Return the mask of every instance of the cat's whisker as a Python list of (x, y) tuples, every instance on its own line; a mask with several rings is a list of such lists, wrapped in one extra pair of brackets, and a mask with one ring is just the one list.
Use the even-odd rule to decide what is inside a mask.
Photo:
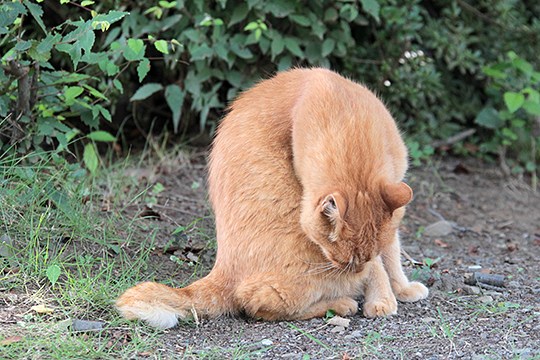
[(329, 262), (325, 263), (319, 263), (321, 264), (317, 266), (310, 269), (305, 272), (306, 275), (314, 275), (324, 273), (331, 270), (335, 268), (333, 264)]

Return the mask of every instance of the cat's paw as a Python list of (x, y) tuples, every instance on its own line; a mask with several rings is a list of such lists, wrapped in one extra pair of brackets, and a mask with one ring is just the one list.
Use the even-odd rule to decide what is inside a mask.
[(333, 310), (338, 315), (344, 317), (350, 316), (356, 314), (358, 310), (358, 305), (357, 301), (353, 300), (352, 298), (348, 298), (344, 297), (337, 300), (329, 305), (329, 309)]
[(381, 317), (386, 316), (393, 315), (397, 313), (397, 302), (394, 296), (390, 297), (386, 297), (365, 303), (363, 309), (363, 313), (365, 317), (370, 318)]
[(417, 282), (410, 282), (397, 293), (396, 294), (397, 299), (402, 302), (413, 302), (427, 298), (429, 291), (426, 286), (421, 283)]

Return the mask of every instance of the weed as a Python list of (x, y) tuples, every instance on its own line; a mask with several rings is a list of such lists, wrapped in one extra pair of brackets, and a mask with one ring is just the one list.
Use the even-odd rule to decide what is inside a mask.
[[(58, 359), (71, 358), (100, 359), (129, 357), (156, 348), (159, 339), (156, 332), (141, 333), (139, 328), (129, 329), (114, 311), (112, 300), (122, 291), (143, 278), (157, 232), (150, 228), (146, 237), (141, 239), (139, 233), (145, 222), (137, 217), (125, 217), (126, 204), (133, 203), (133, 196), (144, 197), (144, 192), (125, 188), (127, 183), (122, 177), (104, 173), (102, 178), (87, 177), (81, 166), (68, 164), (51, 153), (42, 153), (37, 157), (28, 156), (25, 161), (8, 156), (0, 160), (0, 235), (2, 239), (0, 255), (0, 279), (3, 285), (0, 297), (15, 310), (8, 312), (9, 320), (0, 328), (0, 340), (13, 336), (20, 336), (21, 340), (2, 348), (2, 358), (10, 359), (29, 358), (45, 358)], [(77, 333), (62, 325), (69, 319), (89, 319), (101, 321), (105, 324), (103, 330), (91, 333)], [(102, 189), (114, 189), (125, 197), (111, 198), (115, 211), (102, 212), (100, 202), (105, 196)], [(31, 309), (37, 303), (50, 310), (41, 314)]]

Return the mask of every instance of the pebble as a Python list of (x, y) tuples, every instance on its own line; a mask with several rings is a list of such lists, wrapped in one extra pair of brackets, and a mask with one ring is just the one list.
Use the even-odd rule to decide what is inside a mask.
[(481, 290), (480, 288), (476, 286), (464, 285), (463, 287), (462, 285), (462, 289), (466, 295), (477, 295), (481, 294)]
[(358, 330), (356, 330), (345, 336), (345, 339), (350, 339), (359, 338), (363, 336), (363, 335), (362, 331)]
[(493, 297), (491, 296), (482, 296), (477, 298), (478, 301), (485, 304), (492, 303), (493, 301)]
[(341, 332), (345, 331), (345, 327), (341, 326), (335, 326), (335, 327), (331, 329), (331, 331), (332, 333)]
[(71, 327), (73, 331), (89, 331), (98, 330), (102, 329), (105, 324), (104, 322), (83, 320), (74, 319), (72, 322)]
[(273, 341), (269, 339), (263, 339), (262, 341), (261, 339), (261, 344), (264, 346), (269, 346), (273, 345)]
[(423, 235), (432, 237), (439, 236), (445, 236), (451, 234), (453, 230), (452, 223), (449, 222), (444, 220), (442, 220), (431, 224), (426, 227), (423, 233)]

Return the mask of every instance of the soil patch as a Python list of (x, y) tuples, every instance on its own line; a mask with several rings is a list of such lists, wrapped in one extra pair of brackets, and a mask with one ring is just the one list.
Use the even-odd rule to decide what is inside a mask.
[[(359, 357), (387, 359), (392, 358), (430, 359), (536, 358), (540, 352), (540, 306), (537, 299), (540, 292), (540, 196), (532, 192), (523, 182), (506, 178), (495, 168), (473, 161), (464, 163), (460, 160), (448, 159), (439, 163), (410, 171), (408, 180), (416, 193), (402, 227), (403, 248), (408, 256), (403, 262), (410, 277), (419, 279), (430, 286), (430, 295), (427, 300), (416, 303), (399, 305), (398, 315), (383, 319), (371, 320), (355, 315), (346, 329), (327, 324), (323, 318), (308, 321), (267, 323), (240, 318), (225, 318), (201, 321), (200, 325), (184, 325), (163, 334), (168, 354), (175, 353), (187, 356), (202, 357), (325, 358), (345, 359)], [(195, 193), (184, 170), (180, 173), (162, 176), (160, 182), (178, 185), (166, 188), (175, 192), (165, 193), (170, 209), (162, 208), (166, 218), (186, 224), (193, 220), (182, 211), (175, 213), (173, 209), (189, 209), (205, 220), (205, 234), (213, 234), (212, 223), (203, 190)], [(479, 287), (465, 283), (474, 273), (504, 275), (503, 287), (481, 283)], [(211, 268), (215, 249), (209, 246), (198, 254), (204, 274)], [(187, 170), (192, 178), (204, 179), (204, 167)], [(169, 273), (165, 271), (155, 276), (166, 282)], [(196, 200), (205, 206), (191, 205)], [(183, 279), (174, 279), (183, 284)]]

